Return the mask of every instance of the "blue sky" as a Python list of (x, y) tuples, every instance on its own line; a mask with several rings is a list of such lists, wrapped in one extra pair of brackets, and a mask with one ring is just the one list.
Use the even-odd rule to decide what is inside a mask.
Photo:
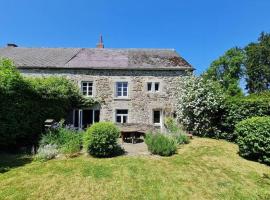
[(20, 46), (29, 47), (95, 47), (100, 33), (102, 32), (106, 48), (173, 48), (196, 68), (196, 73), (199, 74), (207, 68), (212, 61), (220, 56), (228, 49), (235, 46), (242, 47), (252, 41), (256, 41), (261, 31), (270, 32), (270, 0), (152, 0), (33, 0), (0, 0), (0, 46), (4, 46), (8, 43), (15, 43)]

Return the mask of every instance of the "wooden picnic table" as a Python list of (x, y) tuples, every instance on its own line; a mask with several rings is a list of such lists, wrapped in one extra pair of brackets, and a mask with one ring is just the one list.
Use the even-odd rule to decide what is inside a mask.
[(144, 124), (118, 124), (116, 125), (120, 128), (122, 141), (123, 142), (127, 141), (127, 139), (131, 139), (131, 140), (133, 144), (137, 141), (135, 140), (141, 137), (141, 136), (145, 136), (145, 133), (149, 131), (153, 130), (154, 127), (150, 125)]
[(122, 143), (126, 141), (127, 141), (128, 138), (130, 138), (132, 142), (132, 144), (136, 143), (136, 139), (140, 138), (141, 136), (145, 136), (145, 133), (136, 131), (121, 131), (121, 133)]

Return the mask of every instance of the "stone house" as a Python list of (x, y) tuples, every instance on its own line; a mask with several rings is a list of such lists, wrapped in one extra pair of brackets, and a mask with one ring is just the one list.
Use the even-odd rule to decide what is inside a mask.
[(12, 44), (0, 49), (0, 57), (4, 57), (12, 59), (17, 67), (24, 76), (63, 76), (75, 82), (81, 90), (82, 94), (88, 97), (94, 97), (101, 103), (91, 108), (74, 108), (69, 118), (70, 123), (79, 128), (83, 128), (96, 122), (101, 121), (110, 121), (118, 123), (147, 124), (163, 128), (165, 117), (174, 115), (176, 105), (176, 98), (175, 96), (178, 79), (185, 75), (193, 69), (189, 63), (177, 54), (176, 50), (170, 49), (115, 49), (105, 48), (101, 40), (96, 48), (22, 48)]

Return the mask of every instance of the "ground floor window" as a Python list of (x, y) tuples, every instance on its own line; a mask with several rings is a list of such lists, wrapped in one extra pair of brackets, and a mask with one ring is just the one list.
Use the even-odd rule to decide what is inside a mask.
[(100, 118), (100, 110), (88, 109), (75, 109), (73, 112), (73, 123), (74, 127), (81, 128), (81, 129), (86, 128), (92, 124), (96, 122), (99, 122)]
[(154, 110), (153, 113), (153, 123), (156, 125), (161, 125), (161, 120), (162, 122), (161, 118), (162, 116), (161, 115), (161, 111), (159, 110)]
[(120, 109), (116, 110), (116, 122), (119, 123), (127, 123), (128, 121), (128, 110), (124, 109)]

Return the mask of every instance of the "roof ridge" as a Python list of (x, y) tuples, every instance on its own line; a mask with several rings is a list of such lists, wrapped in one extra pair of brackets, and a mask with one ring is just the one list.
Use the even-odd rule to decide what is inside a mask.
[[(177, 51), (173, 48), (106, 48), (100, 49), (92, 47), (24, 47), (21, 46), (17, 47), (14, 48), (18, 49), (89, 49), (94, 50), (94, 49), (102, 51), (107, 50), (139, 50), (154, 51), (158, 50), (163, 51)], [(9, 47), (7, 47), (0, 47), (0, 48), (5, 49)]]

